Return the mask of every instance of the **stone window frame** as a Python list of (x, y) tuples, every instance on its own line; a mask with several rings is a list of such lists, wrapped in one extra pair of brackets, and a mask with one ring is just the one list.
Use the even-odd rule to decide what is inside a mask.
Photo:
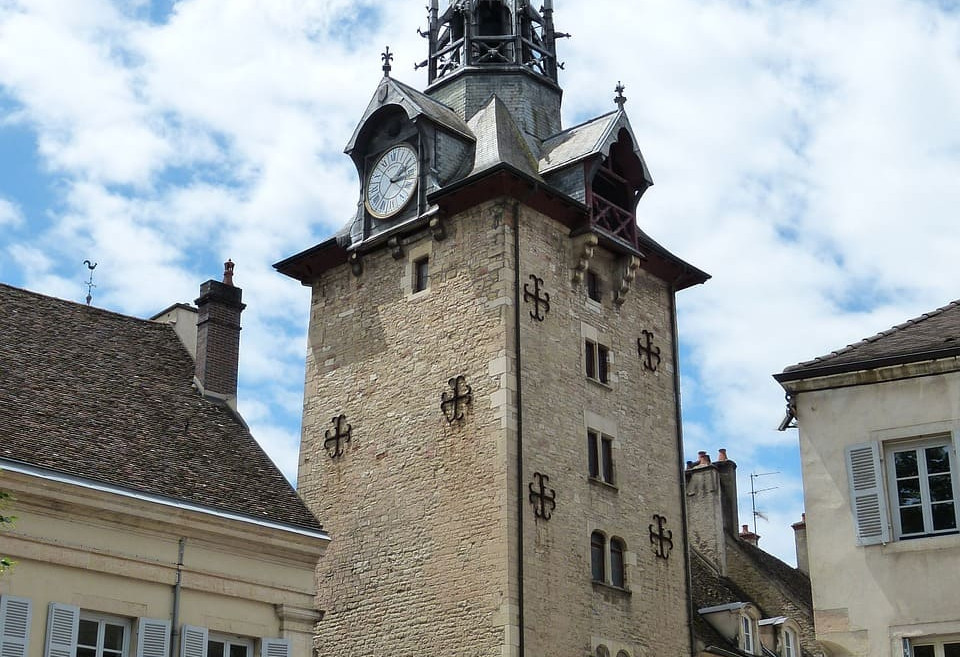
[[(401, 285), (404, 295), (408, 298), (416, 299), (428, 295), (432, 287), (431, 283), (435, 275), (434, 267), (433, 248), (433, 240), (426, 239), (408, 249), (405, 260)], [(428, 268), (425, 287), (421, 290), (416, 290), (417, 264), (426, 261)]]
[[(607, 532), (599, 528), (594, 528), (590, 534), (590, 572), (592, 584), (628, 593), (630, 592), (627, 575), (628, 549), (626, 541), (621, 536)], [(618, 545), (620, 558), (618, 565), (614, 561), (614, 545)]]
[(588, 268), (584, 276), (584, 283), (588, 301), (597, 304), (602, 305), (603, 295), (603, 279), (597, 271), (592, 268)]
[[(586, 473), (589, 482), (603, 487), (613, 491), (619, 491), (618, 465), (621, 447), (617, 422), (585, 409), (582, 431), (581, 435), (586, 438), (587, 464)], [(607, 464), (610, 476), (608, 481), (605, 475), (604, 445), (609, 445), (609, 460)], [(596, 452), (591, 453), (591, 449), (594, 445), (590, 434), (596, 435)], [(593, 474), (594, 461), (597, 467), (597, 475)]]
[(782, 644), (782, 648), (781, 653), (782, 657), (800, 657), (800, 646), (798, 633), (789, 627), (784, 627), (781, 640)]
[(614, 369), (616, 362), (615, 353), (610, 339), (595, 327), (581, 321), (581, 362), (582, 370), (587, 381), (604, 389), (611, 390), (616, 380)]
[(746, 606), (741, 611), (739, 615), (738, 627), (738, 647), (745, 652), (749, 654), (756, 655), (762, 654), (759, 632), (759, 616), (752, 606)]

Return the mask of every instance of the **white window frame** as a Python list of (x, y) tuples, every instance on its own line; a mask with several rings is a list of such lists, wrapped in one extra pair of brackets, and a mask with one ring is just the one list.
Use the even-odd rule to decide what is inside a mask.
[(909, 641), (910, 651), (910, 657), (920, 657), (916, 655), (916, 649), (923, 647), (933, 647), (934, 651), (934, 657), (944, 657), (944, 649), (945, 645), (950, 644), (960, 645), (960, 636), (949, 636), (947, 637), (933, 639), (929, 638), (925, 638), (913, 639)]
[[(908, 440), (887, 442), (883, 444), (885, 471), (891, 517), (895, 540), (902, 540), (942, 535), (956, 534), (960, 529), (960, 475), (958, 465), (960, 461), (957, 457), (953, 436), (949, 434), (940, 434)], [(932, 447), (943, 447), (947, 449), (950, 462), (950, 475), (952, 487), (952, 502), (954, 506), (955, 528), (936, 531), (933, 527), (932, 509), (935, 503), (931, 499), (926, 461), (923, 457), (925, 450)], [(904, 534), (902, 530), (897, 476), (895, 464), (895, 454), (914, 451), (919, 455), (917, 461), (921, 500), (920, 507), (922, 511), (924, 529), (923, 533)]]
[[(112, 651), (105, 654), (104, 649), (105, 628), (107, 624), (122, 627), (123, 631), (122, 645), (118, 657), (130, 657), (130, 638), (133, 627), (131, 620), (127, 618), (87, 611), (82, 609), (79, 614), (77, 639), (75, 646), (75, 656), (81, 648), (89, 649), (93, 648), (95, 652), (95, 657), (112, 657), (118, 654)], [(95, 646), (84, 645), (80, 644), (79, 624), (85, 622), (97, 622), (97, 637)]]
[(784, 627), (782, 635), (783, 641), (783, 646), (782, 657), (799, 657), (799, 644), (798, 635), (792, 629)]
[(757, 654), (758, 638), (758, 627), (757, 620), (750, 614), (744, 611), (740, 615), (740, 648), (745, 652), (752, 654)]
[(230, 647), (236, 645), (238, 646), (243, 645), (247, 650), (246, 657), (255, 657), (254, 646), (254, 639), (247, 637), (226, 634), (214, 632), (209, 632), (207, 638), (206, 657), (210, 657), (210, 643), (222, 643), (224, 646), (223, 657), (231, 657)]

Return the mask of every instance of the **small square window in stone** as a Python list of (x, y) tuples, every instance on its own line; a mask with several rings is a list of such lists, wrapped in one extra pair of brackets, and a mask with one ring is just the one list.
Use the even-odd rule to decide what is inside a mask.
[(412, 289), (414, 293), (421, 292), (427, 289), (429, 281), (429, 259), (425, 257), (414, 261), (413, 266), (413, 281)]
[(587, 435), (588, 439), (588, 465), (590, 477), (612, 485), (614, 481), (614, 470), (612, 461), (613, 455), (612, 448), (613, 438), (588, 429)]
[(585, 340), (585, 369), (587, 378), (606, 384), (609, 382), (609, 348), (603, 345), (590, 340)]
[(586, 284), (588, 297), (592, 300), (599, 302), (602, 302), (602, 287), (600, 277), (593, 271), (589, 269), (586, 273)]

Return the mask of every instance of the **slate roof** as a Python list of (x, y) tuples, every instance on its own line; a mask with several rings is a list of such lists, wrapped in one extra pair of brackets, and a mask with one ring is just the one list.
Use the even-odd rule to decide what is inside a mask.
[(494, 96), (471, 118), (468, 125), (477, 138), (476, 151), (472, 175), (505, 163), (538, 180), (542, 180), (538, 171), (538, 162), (512, 117), (508, 108), (498, 97)]
[(788, 367), (776, 378), (780, 381), (796, 380), (809, 375), (836, 373), (903, 363), (924, 361), (936, 358), (960, 355), (960, 301), (955, 301), (943, 307), (826, 355)]
[(151, 494), (269, 522), (320, 532), (321, 526), (241, 422), (228, 407), (205, 399), (193, 388), (194, 362), (170, 326), (125, 316), (0, 284), (0, 458), (142, 493)]
[(545, 141), (541, 148), (542, 153), (539, 165), (539, 172), (544, 173), (567, 166), (577, 161), (600, 151), (608, 138), (621, 115), (621, 111), (614, 111), (563, 131)]

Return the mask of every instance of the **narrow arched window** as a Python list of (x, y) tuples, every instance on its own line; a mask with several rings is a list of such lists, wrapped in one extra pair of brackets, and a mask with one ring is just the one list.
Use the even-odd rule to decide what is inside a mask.
[(611, 584), (616, 587), (625, 588), (624, 563), (624, 558), (625, 546), (622, 540), (613, 537), (610, 542), (610, 556)]
[(606, 541), (604, 535), (599, 532), (593, 532), (591, 536), (591, 557), (592, 579), (597, 582), (606, 582), (605, 569), (605, 545)]

